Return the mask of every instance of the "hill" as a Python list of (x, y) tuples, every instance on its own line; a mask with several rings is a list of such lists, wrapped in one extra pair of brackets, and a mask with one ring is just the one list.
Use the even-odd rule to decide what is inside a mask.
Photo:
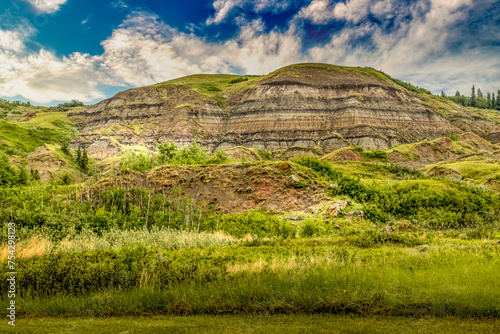
[(264, 76), (196, 75), (185, 77), (146, 87), (127, 90), (84, 110), (72, 112), (70, 116), (81, 130), (79, 138), (73, 141), (73, 148), (79, 144), (89, 148), (89, 153), (101, 158), (119, 155), (121, 147), (140, 145), (154, 150), (156, 142), (171, 141), (182, 147), (194, 141), (210, 149), (224, 149), (241, 146), (282, 152), (291, 149), (314, 149), (325, 154), (346, 146), (360, 146), (369, 150), (384, 149), (398, 145), (418, 142), (425, 138), (439, 138), (451, 133), (472, 132), (495, 143), (500, 141), (500, 114), (494, 111), (485, 112), (478, 109), (462, 107), (446, 99), (434, 96), (423, 90), (394, 79), (383, 73), (369, 68), (345, 67), (322, 64), (299, 64), (285, 67)]

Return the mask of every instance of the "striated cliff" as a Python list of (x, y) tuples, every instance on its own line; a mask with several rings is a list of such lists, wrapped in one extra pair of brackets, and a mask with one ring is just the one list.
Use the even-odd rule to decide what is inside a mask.
[(280, 69), (265, 76), (201, 75), (190, 76), (147, 87), (130, 89), (71, 116), (81, 129), (79, 138), (72, 143), (86, 146), (90, 154), (100, 159), (120, 154), (120, 147), (139, 145), (154, 148), (154, 143), (169, 140), (182, 146), (195, 140), (202, 145), (212, 149), (242, 146), (284, 151), (293, 148), (310, 148), (324, 153), (328, 153), (345, 146), (358, 145), (368, 150), (389, 148), (396, 145), (416, 142), (426, 138), (436, 138), (452, 132), (459, 133), (470, 131), (495, 142), (499, 140), (500, 128), (491, 117), (483, 116), (438, 97), (411, 92), (380, 72), (367, 68), (352, 68), (321, 64), (297, 64)]

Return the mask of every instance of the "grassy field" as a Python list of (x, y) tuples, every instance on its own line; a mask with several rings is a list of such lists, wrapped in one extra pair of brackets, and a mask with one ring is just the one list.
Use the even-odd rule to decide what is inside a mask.
[(205, 316), (167, 316), (92, 318), (83, 317), (79, 318), (53, 318), (19, 319), (15, 328), (7, 328), (3, 323), (1, 327), (4, 333), (30, 333), (43, 334), (62, 333), (109, 334), (162, 333), (205, 333), (210, 334), (231, 333), (323, 333), (327, 334), (342, 333), (402, 333), (406, 334), (415, 333), (490, 333), (494, 334), (500, 332), (500, 321), (496, 319), (481, 320), (456, 318), (452, 317), (438, 318), (429, 317), (415, 318), (373, 316), (367, 317), (343, 315), (308, 315), (295, 314), (291, 315)]

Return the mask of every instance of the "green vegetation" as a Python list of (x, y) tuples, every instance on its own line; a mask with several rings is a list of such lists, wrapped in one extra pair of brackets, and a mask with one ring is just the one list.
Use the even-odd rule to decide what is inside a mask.
[(123, 155), (119, 164), (119, 169), (122, 174), (128, 171), (138, 171), (143, 173), (149, 171), (155, 167), (155, 158), (147, 154), (134, 152), (130, 152)]
[(364, 210), (370, 220), (383, 223), (396, 219), (408, 219), (416, 224), (432, 228), (452, 228), (475, 227), (485, 224), (498, 227), (500, 219), (495, 212), (500, 212), (500, 200), (498, 196), (484, 191), (477, 187), (447, 180), (404, 180), (390, 184), (378, 182), (365, 183), (359, 179), (334, 169), (330, 163), (309, 157), (296, 158), (294, 161), (315, 171), (321, 177), (331, 182), (335, 182), (338, 186), (332, 189), (332, 195), (343, 195), (363, 204)]
[[(496, 247), (467, 241), (448, 244), (440, 243), (417, 247), (358, 248), (354, 246), (336, 245), (325, 239), (276, 241), (258, 244), (254, 242), (229, 246), (172, 250), (137, 248), (124, 248), (118, 251), (49, 254), (19, 261), (19, 316), (77, 316), (83, 313), (99, 317), (108, 316), (167, 314), (172, 315), (227, 314), (322, 313), (403, 316), (456, 316), (466, 318), (496, 318), (500, 315), (498, 286), (500, 279), (496, 274), (500, 268), (499, 254)], [(2, 283), (2, 292), (7, 288), (7, 283)]]
[(6, 155), (0, 153), (0, 187), (10, 187), (18, 185), (21, 186), (25, 186), (29, 184), (33, 181), (39, 181), (39, 176), (38, 171), (33, 169), (28, 173), (26, 168), (27, 162), (23, 159), (20, 164), (17, 168), (13, 167), (9, 159)]
[(6, 328), (5, 333), (46, 334), (61, 333), (65, 332), (78, 333), (82, 332), (90, 334), (125, 333), (125, 332), (154, 334), (173, 333), (189, 333), (193, 332), (209, 334), (258, 333), (287, 333), (294, 334), (313, 333), (330, 334), (353, 333), (372, 333), (376, 334), (397, 333), (420, 333), (424, 332), (435, 333), (466, 334), (473, 333), (496, 334), (500, 325), (498, 320), (494, 319), (483, 320), (467, 319), (456, 317), (421, 317), (417, 315), (412, 317), (363, 316), (343, 315), (299, 314), (257, 315), (227, 315), (221, 316), (207, 315), (185, 316), (156, 316), (95, 318), (90, 314), (85, 314), (80, 318), (48, 318), (20, 319), (16, 328)]
[(190, 146), (185, 146), (179, 149), (175, 143), (169, 142), (164, 142), (156, 145), (159, 151), (158, 160), (161, 164), (182, 165), (213, 164), (220, 164), (229, 162), (229, 158), (225, 152), (221, 150), (217, 150), (214, 154), (209, 154), (205, 148), (198, 146), (196, 142), (192, 142)]
[(497, 91), (496, 99), (495, 97), (495, 92), (492, 93), (488, 92), (484, 94), (479, 87), (477, 90), (477, 95), (475, 86), (473, 84), (471, 91), (471, 96), (465, 96), (458, 91), (457, 90), (454, 96), (446, 96), (442, 91), (442, 96), (454, 102), (463, 106), (479, 108), (480, 109), (493, 109), (500, 110), (500, 90)]
[(180, 78), (156, 84), (151, 87), (159, 88), (171, 85), (178, 85), (192, 88), (194, 90), (198, 93), (203, 95), (215, 101), (219, 106), (224, 107), (226, 102), (226, 96), (239, 92), (243, 92), (254, 87), (262, 78), (259, 76), (244, 76), (217, 74), (202, 74), (198, 75), (193, 75)]
[[(0, 153), (0, 244), (0, 301), (6, 303), (8, 222), (16, 225), (17, 314), (28, 333), (34, 325), (27, 318), (35, 318), (56, 333), (75, 325), (92, 332), (82, 320), (59, 321), (68, 317), (97, 317), (96, 323), (106, 319), (114, 324), (112, 330), (130, 331), (144, 320), (138, 316), (199, 316), (181, 319), (190, 330), (235, 331), (234, 319), (265, 318), (258, 330), (294, 331), (309, 319), (315, 319), (314, 330), (322, 331), (336, 313), (339, 331), (363, 331), (380, 332), (417, 331), (407, 321), (426, 322), (427, 330), (445, 328), (458, 323), (481, 332), (496, 331), (500, 314), (500, 254), (497, 249), (500, 237), (500, 194), (494, 192), (500, 178), (498, 162), (489, 154), (498, 147), (468, 134), (449, 133), (446, 137), (384, 150), (365, 151), (362, 147), (346, 148), (344, 153), (358, 152), (366, 162), (342, 161), (333, 163), (309, 156), (278, 162), (281, 152), (240, 147), (230, 152), (234, 165), (224, 150), (211, 152), (194, 142), (181, 148), (171, 142), (157, 143), (158, 154), (140, 146), (125, 148), (122, 156), (95, 163), (81, 146), (75, 151), (68, 147), (78, 131), (62, 110), (85, 107), (77, 100), (42, 111), (28, 104), (0, 101), (0, 149), (10, 156)], [(157, 89), (170, 85), (186, 86), (204, 96), (204, 101), (225, 106), (227, 94), (242, 93), (269, 77), (301, 75), (305, 65), (297, 65), (263, 76), (203, 75), (186, 77), (153, 86)], [(455, 111), (444, 97), (434, 97), (427, 91), (368, 68), (350, 68), (316, 64), (307, 67), (353, 74), (360, 83), (373, 80), (409, 90), (450, 118)], [(388, 162), (425, 159), (424, 154), (451, 154), (461, 156), (460, 160), (443, 162), (418, 170)], [(491, 120), (497, 117), (494, 110), (478, 111), (485, 99), (474, 86), (470, 110)], [(47, 171), (27, 168), (42, 166), (57, 160), (58, 171), (50, 170), (51, 184), (43, 184), (38, 181), (47, 177)], [(294, 153), (323, 155), (319, 142), (314, 149), (297, 147)], [(221, 199), (211, 196), (211, 184), (229, 195)], [(130, 123), (128, 131), (143, 134), (142, 124)], [(453, 181), (442, 177), (459, 175), (464, 181)], [(119, 168), (120, 176), (103, 178), (99, 175), (116, 173)], [(225, 328), (211, 326), (218, 321), (226, 322)], [(122, 125), (107, 130), (112, 136)], [(36, 154), (23, 158), (44, 144)], [(285, 326), (278, 321), (279, 317), (289, 322)], [(282, 212), (284, 206), (297, 211)], [(191, 108), (188, 103), (177, 106)]]
[(359, 153), (364, 157), (370, 159), (385, 159), (387, 158), (387, 154), (386, 152), (381, 150), (365, 151), (364, 150), (362, 147), (356, 146), (352, 149), (355, 151)]
[(1, 150), (10, 155), (25, 155), (32, 152), (37, 148), (46, 143), (54, 143), (63, 144), (68, 142), (75, 137), (74, 131), (68, 131), (64, 128), (66, 124), (63, 125), (56, 130), (45, 128), (39, 128), (34, 125), (30, 127), (29, 125), (23, 126), (16, 124), (0, 121), (0, 139), (2, 139), (6, 142), (0, 144), (0, 150)]

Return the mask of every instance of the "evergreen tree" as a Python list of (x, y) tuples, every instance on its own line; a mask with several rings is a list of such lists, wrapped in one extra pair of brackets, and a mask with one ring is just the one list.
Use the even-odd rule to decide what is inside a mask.
[(489, 91), (487, 94), (487, 108), (490, 109), (491, 109), (491, 94)]
[(500, 90), (497, 91), (496, 104), (496, 109), (499, 110), (500, 110)]
[(83, 171), (87, 171), (88, 169), (88, 165), (89, 161), (86, 149), (84, 149), (82, 153), (81, 164), (81, 168)]
[(492, 93), (491, 105), (491, 109), (496, 109), (496, 106), (495, 93)]
[(480, 88), (478, 88), (477, 91), (477, 97), (480, 98), (484, 98), (483, 92), (482, 92)]
[(39, 181), (40, 179), (39, 171), (36, 169), (32, 169), (34, 168), (30, 169), (31, 181)]
[(457, 89), (455, 96), (456, 97), (460, 97), (461, 95), (459, 91)]
[(444, 91), (441, 92), (441, 97), (446, 97), (446, 93), (445, 95)]
[(81, 147), (79, 144), (78, 147), (76, 154), (76, 162), (79, 167), (81, 166), (82, 156)]
[(476, 107), (476, 99), (475, 88), (474, 84), (472, 88), (471, 99), (470, 104), (472, 107)]

